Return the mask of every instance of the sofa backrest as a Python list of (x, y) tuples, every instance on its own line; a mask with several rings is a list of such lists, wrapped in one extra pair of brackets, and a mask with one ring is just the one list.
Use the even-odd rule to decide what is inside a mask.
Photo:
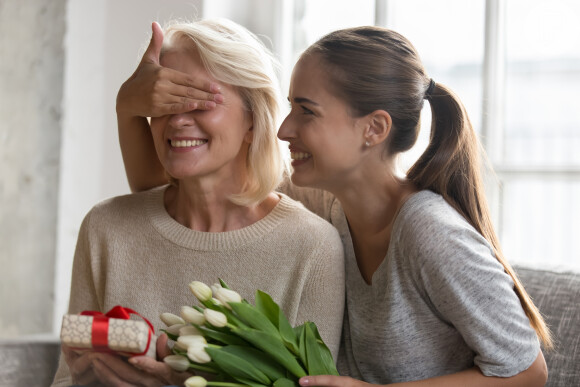
[(543, 351), (548, 368), (549, 375), (546, 387), (565, 387), (580, 386), (580, 273), (561, 273), (518, 267), (514, 267), (525, 288), (540, 311), (552, 332), (556, 348), (550, 351)]

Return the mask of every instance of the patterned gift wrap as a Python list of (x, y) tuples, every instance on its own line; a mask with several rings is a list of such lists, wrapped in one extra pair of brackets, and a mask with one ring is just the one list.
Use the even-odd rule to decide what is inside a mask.
[[(151, 330), (149, 326), (145, 321), (111, 318), (101, 318), (89, 315), (69, 315), (64, 315), (60, 335), (62, 343), (75, 349), (80, 350), (93, 350), (103, 352), (114, 352), (126, 356), (145, 355), (154, 358), (156, 357), (156, 337)], [(107, 329), (106, 338), (106, 343), (101, 343), (97, 342), (105, 340), (103, 336), (100, 340), (95, 338), (95, 330)]]

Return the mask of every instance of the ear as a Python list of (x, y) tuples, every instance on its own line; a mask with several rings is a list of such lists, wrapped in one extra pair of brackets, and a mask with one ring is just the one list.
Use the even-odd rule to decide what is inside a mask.
[(252, 112), (245, 112), (245, 114), (244, 121), (248, 128), (247, 131), (244, 136), (244, 141), (248, 143), (252, 143), (253, 139), (253, 133), (254, 135), (253, 128), (253, 116)]
[(364, 142), (367, 147), (379, 144), (385, 141), (389, 134), (392, 126), (392, 119), (389, 113), (383, 110), (376, 110), (366, 116), (367, 119), (366, 126), (364, 133)]

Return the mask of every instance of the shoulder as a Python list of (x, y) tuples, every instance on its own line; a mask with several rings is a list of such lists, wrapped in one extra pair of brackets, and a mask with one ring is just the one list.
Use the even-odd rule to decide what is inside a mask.
[(282, 184), (278, 187), (278, 191), (288, 196), (304, 205), (309, 210), (326, 220), (331, 220), (331, 209), (336, 200), (336, 198), (331, 193), (319, 189), (303, 187), (298, 187), (292, 183), (289, 177), (286, 177)]
[(446, 271), (455, 264), (465, 265), (465, 258), (469, 257), (471, 262), (482, 260), (488, 263), (496, 261), (491, 245), (469, 222), (438, 194), (425, 190), (413, 195), (403, 207), (395, 223), (393, 235), (399, 249), (412, 266), (416, 266), (416, 269), (429, 267), (436, 270), (436, 266)]
[(283, 206), (286, 212), (284, 221), (280, 223), (285, 237), (293, 240), (302, 247), (299, 248), (313, 252), (317, 251), (324, 253), (328, 256), (343, 256), (343, 247), (341, 239), (336, 228), (324, 219), (310, 211), (300, 203), (283, 194), (280, 194), (281, 198), (280, 205)]
[(338, 234), (334, 226), (320, 216), (306, 208), (302, 202), (297, 201), (282, 193), (279, 193), (281, 199), (280, 203), (287, 209), (287, 216), (291, 219), (294, 226), (290, 225), (298, 231), (307, 232), (313, 232), (316, 234), (322, 233), (327, 234)]
[(435, 243), (459, 237), (464, 237), (473, 238), (486, 244), (485, 240), (463, 216), (448, 203), (444, 200), (442, 196), (431, 191), (425, 190), (413, 195), (403, 206), (395, 222), (394, 231), (398, 239), (413, 244)]
[(96, 224), (108, 224), (112, 226), (119, 223), (124, 223), (131, 222), (137, 217), (143, 217), (148, 206), (153, 206), (157, 203), (162, 200), (164, 188), (158, 187), (153, 189), (146, 191), (113, 197), (103, 200), (92, 207), (85, 217), (83, 223)]

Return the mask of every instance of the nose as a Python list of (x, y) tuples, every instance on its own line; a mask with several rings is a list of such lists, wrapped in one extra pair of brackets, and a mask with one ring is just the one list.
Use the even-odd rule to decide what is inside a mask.
[(168, 124), (176, 128), (184, 128), (195, 125), (195, 121), (194, 116), (192, 112), (185, 112), (187, 113), (173, 114), (171, 115), (169, 119)]
[(291, 113), (289, 113), (282, 123), (277, 134), (278, 138), (281, 140), (286, 141), (290, 141), (291, 139), (296, 137), (294, 126), (292, 122)]

